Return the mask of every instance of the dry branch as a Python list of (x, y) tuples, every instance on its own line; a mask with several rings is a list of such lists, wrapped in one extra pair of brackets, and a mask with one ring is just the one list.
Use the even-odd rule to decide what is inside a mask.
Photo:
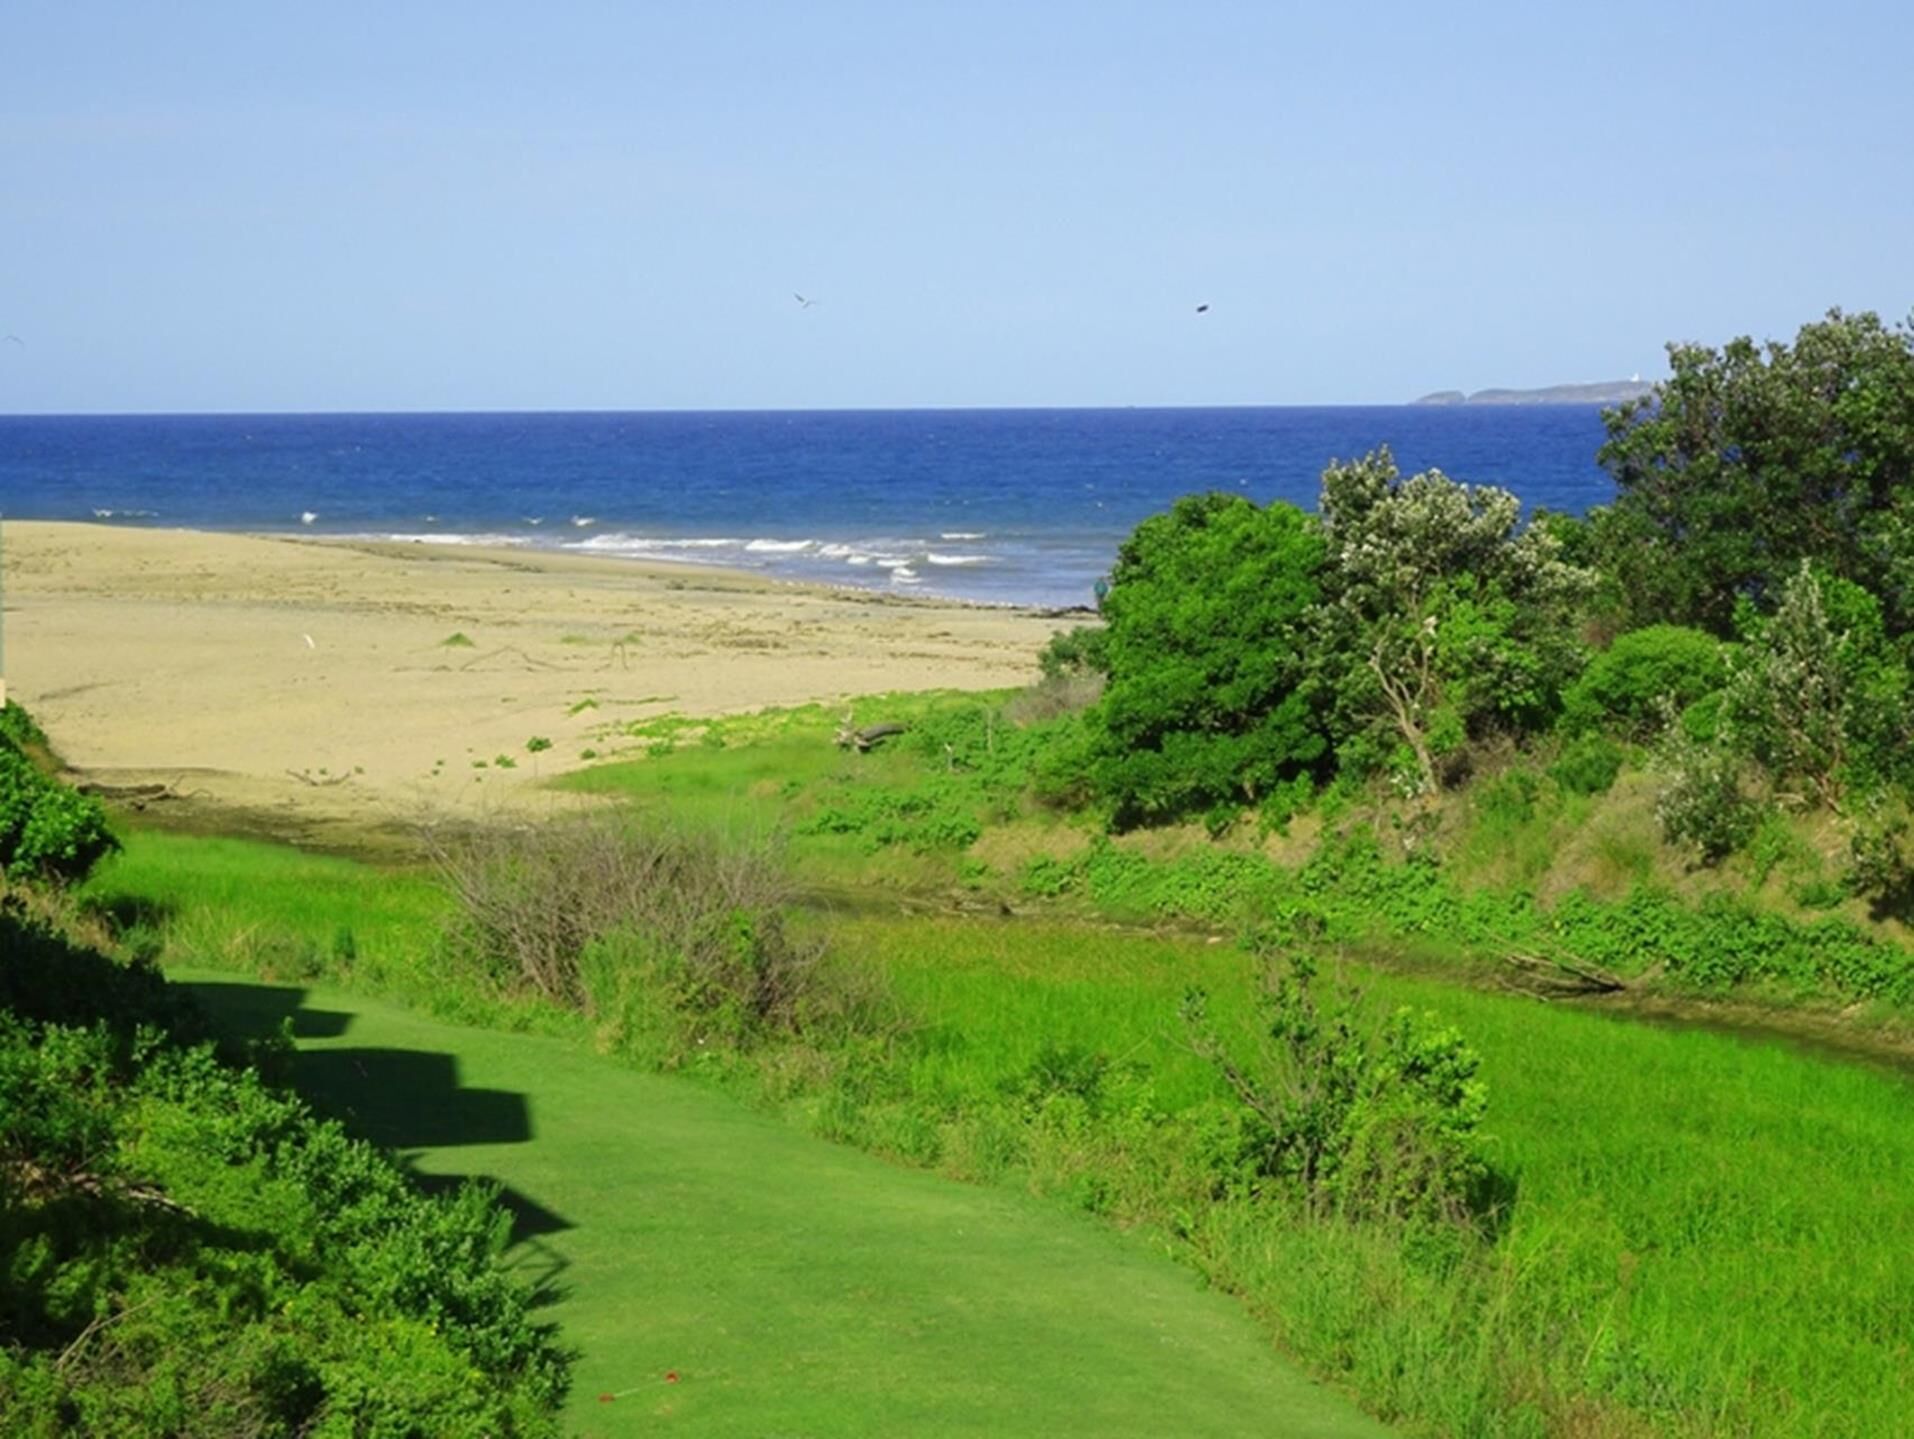
[(1623, 992), (1629, 987), (1626, 981), (1608, 971), (1559, 958), (1510, 953), (1503, 958), (1510, 971), (1505, 977), (1512, 988), (1542, 999), (1568, 998)]

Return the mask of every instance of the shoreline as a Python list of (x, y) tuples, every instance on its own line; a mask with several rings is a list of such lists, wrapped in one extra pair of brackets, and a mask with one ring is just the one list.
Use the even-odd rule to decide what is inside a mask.
[(908, 690), (1006, 688), (1034, 679), (1036, 655), (1054, 632), (1086, 615), (818, 584), (693, 563), (593, 556), (544, 549), (370, 541), (48, 521), (9, 521), (3, 535), (7, 693), (32, 710), (80, 779), (108, 787), (162, 784), (190, 797), (163, 805), (175, 823), (211, 808), (250, 816), (248, 827), (320, 840), (333, 830), (561, 801), (537, 782), (620, 752), (620, 725), (669, 713), (714, 715)]

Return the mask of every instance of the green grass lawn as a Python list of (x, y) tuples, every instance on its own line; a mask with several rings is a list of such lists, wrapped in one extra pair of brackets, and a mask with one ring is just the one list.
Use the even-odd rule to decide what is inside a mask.
[[(1110, 1202), (1111, 1187), (1154, 1183), (1145, 1164), (1126, 1177), (1097, 1133), (1058, 1129), (1034, 1163), (990, 1163), (971, 1117), (997, 1109), (1047, 1051), (1091, 1053), (1131, 1068), (1166, 1133), (1218, 1091), (1177, 1024), (1176, 1001), (1192, 982), (1211, 989), (1219, 1023), (1246, 1025), (1253, 977), (1235, 947), (1060, 923), (859, 916), (823, 917), (839, 952), (884, 974), (915, 1024), (875, 1100), (844, 1123), (822, 1123), (804, 1094), (791, 1101), (803, 1121), (926, 1166), (995, 1182), (999, 1190), (951, 1190), (969, 1204), (1011, 1203), (1002, 1190), (1041, 1190), (1167, 1231), (1187, 1228), (1197, 1261), (1249, 1298), (1287, 1348), (1356, 1389), (1381, 1413), (1413, 1415), (1442, 1432), (1493, 1435), (1527, 1432), (1864, 1435), (1896, 1433), (1914, 1407), (1914, 1209), (1906, 1200), (1914, 1159), (1907, 1077), (1716, 1032), (1665, 1027), (1399, 974), (1354, 970), (1380, 1004), (1411, 1003), (1459, 1026), (1482, 1054), (1497, 1159), (1519, 1186), (1512, 1223), (1482, 1265), (1434, 1273), (1356, 1235), (1281, 1226), (1236, 1209), (1186, 1222), (1158, 1200)], [(572, 1075), (585, 1130), (608, 1146), (662, 1094), (804, 1154), (815, 1143), (684, 1081), (656, 1081), (585, 1054), (583, 1023), (465, 993), (439, 969), (433, 932), (445, 909), (429, 878), (271, 848), (138, 833), (88, 888), (99, 903), (152, 920), (171, 960), (289, 975), (286, 958), (454, 1015), (549, 1031), (554, 1037), (500, 1050), (543, 1057), (516, 1074), (461, 1055), (462, 1085), (537, 1096), (538, 1067)], [(534, 1104), (538, 1143), (433, 1151), (427, 1164), (495, 1173), (553, 1212), (579, 1220), (565, 1165), (529, 1178), (500, 1161), (534, 1163), (555, 1110)], [(597, 1352), (585, 1260), (573, 1257), (566, 1322)], [(422, 1025), (417, 1041), (388, 1045), (357, 1019), (343, 1043), (451, 1053), (455, 1033)], [(856, 1173), (919, 1182), (840, 1150), (816, 1149)], [(608, 1219), (542, 1241), (590, 1246)], [(618, 1376), (588, 1367), (582, 1383), (596, 1392)], [(353, 929), (350, 959), (336, 952), (340, 926)], [(631, 1101), (602, 1100), (630, 1080)], [(662, 1222), (637, 1205), (631, 1223)]]
[(566, 1427), (579, 1434), (818, 1435), (1375, 1435), (1385, 1431), (1278, 1360), (1247, 1313), (1139, 1240), (1006, 1191), (963, 1186), (824, 1143), (696, 1084), (636, 1073), (560, 1039), (450, 1025), (336, 989), (274, 987), (230, 975), (185, 970), (209, 1005), (239, 1026), (269, 1029), (287, 1014), (302, 1037), (297, 1082), (368, 1135), (413, 1157), (423, 1175), (485, 1175), (505, 1185), (522, 1222), (513, 1261), (552, 1284), (551, 1315), (580, 1354)]

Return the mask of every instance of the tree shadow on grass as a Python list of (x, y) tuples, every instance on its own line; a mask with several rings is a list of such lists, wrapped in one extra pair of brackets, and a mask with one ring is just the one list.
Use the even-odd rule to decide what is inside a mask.
[(347, 1032), (352, 1018), (348, 1013), (312, 1009), (304, 1004), (305, 991), (300, 988), (235, 982), (193, 981), (176, 983), (177, 988), (189, 994), (213, 1018), (223, 1033), (238, 1040), (264, 1040), (276, 1036), (289, 1019), (294, 1039), (339, 1038)]
[[(429, 1193), (449, 1193), (470, 1179), (497, 1188), (500, 1203), (513, 1217), (508, 1267), (519, 1270), (545, 1302), (557, 1296), (556, 1281), (568, 1262), (542, 1242), (545, 1237), (572, 1228), (571, 1222), (525, 1194), (483, 1173), (421, 1173), (416, 1165), (421, 1151), (470, 1145), (527, 1143), (535, 1136), (528, 1097), (521, 1092), (465, 1086), (456, 1054), (371, 1046), (298, 1048), (287, 1071), (291, 1085), (320, 1113), (340, 1120), (350, 1132), (394, 1152), (416, 1185)], [(237, 982), (193, 982), (180, 984), (229, 1036), (241, 1040), (267, 1039), (289, 1028), (295, 1039), (339, 1039), (350, 1033), (351, 1014), (306, 1007), (306, 991), (298, 987)]]

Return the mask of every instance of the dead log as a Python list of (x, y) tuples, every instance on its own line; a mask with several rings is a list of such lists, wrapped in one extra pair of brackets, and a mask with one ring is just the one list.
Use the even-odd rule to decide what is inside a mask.
[(150, 783), (130, 785), (112, 785), (90, 782), (83, 782), (76, 786), (80, 793), (112, 801), (140, 804), (153, 800), (180, 798), (172, 786), (164, 783)]
[(1505, 977), (1512, 988), (1542, 999), (1571, 998), (1622, 992), (1629, 987), (1626, 981), (1610, 972), (1553, 956), (1545, 957), (1510, 953), (1503, 958), (1510, 971)]
[(867, 752), (883, 740), (907, 732), (908, 726), (901, 723), (885, 723), (857, 729), (851, 728), (848, 724), (840, 728), (834, 739), (839, 748), (854, 748), (861, 752)]

